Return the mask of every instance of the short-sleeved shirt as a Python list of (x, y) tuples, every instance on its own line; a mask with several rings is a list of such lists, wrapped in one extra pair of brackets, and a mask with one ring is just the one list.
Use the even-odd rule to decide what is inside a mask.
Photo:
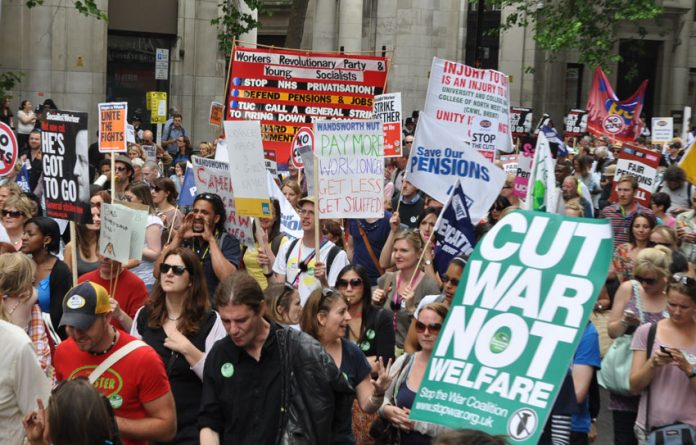
[[(158, 354), (150, 346), (143, 346), (131, 352), (106, 370), (96, 382), (94, 386), (109, 399), (114, 410), (115, 415), (129, 419), (141, 419), (147, 416), (143, 404), (153, 401), (163, 396), (170, 391), (170, 385), (162, 362)], [(135, 339), (124, 331), (119, 331), (119, 339), (111, 350), (103, 355), (95, 355), (80, 350), (74, 340), (70, 338), (60, 344), (56, 349), (54, 362), (58, 381), (73, 379), (77, 377), (88, 377), (97, 366), (119, 349)], [(146, 440), (134, 440), (123, 437), (125, 445), (146, 445)]]
[[(200, 246), (197, 238), (192, 238), (183, 241), (183, 245), (188, 248), (194, 251), (201, 259), (208, 289), (208, 294), (212, 302), (214, 293), (220, 281), (214, 271), (210, 251), (207, 245), (201, 249), (196, 248)], [(239, 269), (241, 253), (240, 242), (234, 237), (226, 233), (223, 233), (216, 237), (216, 241), (225, 259)], [(193, 240), (196, 239), (195, 246)]]
[[(650, 393), (650, 406), (649, 419), (650, 429), (679, 422), (696, 426), (696, 392), (685, 373), (673, 364), (668, 364), (658, 368), (655, 372), (649, 387)], [(631, 349), (635, 351), (647, 351), (647, 340), (651, 324), (647, 323), (639, 327), (634, 334)], [(647, 399), (644, 394), (640, 400), (639, 408), (636, 423), (645, 428), (646, 405)], [(696, 340), (689, 347), (681, 350), (691, 365), (696, 367)], [(650, 356), (654, 354), (659, 345), (670, 345), (660, 338), (658, 329)]]
[(619, 245), (630, 242), (629, 236), (630, 224), (633, 217), (636, 213), (655, 215), (651, 210), (636, 201), (636, 207), (632, 212), (624, 213), (620, 205), (616, 204), (610, 205), (606, 207), (600, 212), (600, 216), (604, 218), (609, 219), (612, 227), (613, 239), (613, 247), (616, 249)]
[[(320, 281), (314, 277), (315, 259), (315, 248), (307, 247), (301, 240), (297, 242), (287, 242), (282, 245), (277, 253), (275, 262), (273, 266), (273, 272), (285, 276), (285, 281), (297, 289), (303, 306), (307, 300), (312, 291), (320, 287)], [(349, 264), (345, 251), (341, 250), (335, 257), (330, 268), (327, 272), (327, 279), (329, 286), (334, 287), (339, 271)], [(334, 244), (329, 241), (325, 241), (320, 248), (320, 260), (325, 263), (329, 253)], [(306, 264), (307, 268), (307, 272), (302, 272), (299, 267), (300, 263)], [(292, 248), (288, 256), (288, 250), (292, 244)]]
[[(592, 323), (588, 323), (584, 331), (575, 353), (573, 360), (573, 365), (584, 365), (599, 369), (601, 368), (601, 362), (598, 332)], [(578, 404), (579, 408), (578, 412), (572, 415), (572, 432), (590, 432), (591, 418), (589, 410), (589, 393), (584, 401)]]
[[(340, 370), (346, 377), (354, 389), (358, 384), (371, 374), (371, 368), (365, 356), (356, 345), (347, 340), (342, 338), (342, 354)], [(352, 415), (350, 409), (352, 405), (346, 405), (348, 411), (337, 416), (339, 422), (336, 426), (336, 431), (334, 437), (334, 444), (354, 444), (356, 443), (352, 430)]]
[(279, 345), (276, 338), (275, 329), (283, 329), (272, 323), (270, 332), (262, 348), (259, 362), (249, 356), (245, 350), (235, 345), (229, 336), (222, 339), (215, 344), (205, 360), (201, 408), (197, 424), (200, 429), (207, 427), (217, 432), (223, 445), (247, 443), (261, 444), (274, 443), (276, 439), (280, 417), (282, 380), (281, 375), (281, 359)]
[[(143, 281), (128, 269), (123, 269), (119, 275), (118, 280), (110, 281), (101, 277), (98, 269), (87, 273), (79, 277), (78, 282), (80, 283), (88, 281), (98, 284), (105, 288), (110, 295), (114, 295), (114, 299), (118, 302), (121, 309), (124, 312), (133, 320), (137, 311), (144, 305), (148, 295), (147, 289)], [(124, 329), (114, 317), (110, 323), (120, 329)], [(111, 285), (115, 285), (115, 296), (111, 290)]]

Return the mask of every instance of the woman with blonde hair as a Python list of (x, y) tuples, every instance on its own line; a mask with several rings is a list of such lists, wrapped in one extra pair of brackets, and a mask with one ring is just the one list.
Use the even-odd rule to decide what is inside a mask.
[(296, 180), (289, 179), (282, 185), (281, 190), (284, 195), (294, 208), (298, 208), (299, 201), (302, 196), (302, 191), (299, 184)]
[(36, 210), (36, 203), (23, 194), (18, 195), (12, 195), (7, 198), (2, 209), (2, 223), (9, 237), (12, 244), (16, 251), (20, 250), (22, 246), (22, 237), (24, 230), (24, 224), (29, 218), (33, 217)]
[(38, 295), (33, 286), (36, 271), (34, 262), (25, 254), (17, 252), (0, 255), (0, 268), (3, 272), (0, 276), (0, 295), (2, 295), (2, 302), (0, 306), (0, 318), (22, 328), (30, 337), (36, 351), (41, 367), (49, 378), (53, 378), (54, 372), (51, 363), (51, 353), (46, 330), (43, 320), (41, 309), (37, 303)]
[(662, 245), (671, 249), (674, 251), (678, 248), (678, 239), (675, 230), (671, 228), (664, 225), (658, 225), (652, 229), (650, 236), (650, 243), (654, 246), (658, 245)]
[[(657, 322), (667, 316), (667, 307), (665, 291), (671, 274), (669, 268), (672, 261), (672, 252), (669, 248), (662, 246), (643, 248), (633, 263), (633, 278), (622, 283), (617, 290), (614, 299), (607, 326), (607, 331), (610, 337), (615, 339), (624, 335), (632, 335), (640, 324)], [(610, 399), (609, 408), (612, 412), (614, 423), (614, 441), (618, 444), (630, 443), (625, 439), (634, 437), (633, 427), (635, 422), (638, 408), (639, 396), (626, 396), (610, 392)]]
[(424, 247), (424, 242), (419, 233), (410, 230), (397, 233), (395, 237), (392, 252), (392, 262), (396, 268), (396, 272), (387, 272), (377, 280), (378, 288), (373, 292), (372, 301), (373, 305), (390, 307), (393, 313), (393, 325), (395, 329), (395, 341), (397, 350), (402, 350), (411, 319), (422, 298), (427, 295), (440, 294), (440, 288), (434, 280), (417, 267), (419, 259)]

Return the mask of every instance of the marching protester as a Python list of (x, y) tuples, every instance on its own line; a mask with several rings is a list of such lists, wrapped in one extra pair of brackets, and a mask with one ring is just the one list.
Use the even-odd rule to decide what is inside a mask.
[(69, 242), (65, 245), (64, 252), (64, 259), (67, 266), (72, 271), (73, 252), (75, 252), (77, 268), (77, 275), (80, 276), (97, 269), (100, 263), (99, 256), (99, 236), (101, 224), (101, 204), (111, 202), (111, 197), (108, 192), (101, 190), (92, 193), (90, 199), (90, 209), (92, 221), (88, 223), (76, 223), (76, 239)]
[(293, 287), (286, 283), (281, 284), (276, 283), (268, 285), (264, 291), (264, 297), (266, 302), (267, 310), (266, 315), (269, 320), (281, 325), (299, 325), (302, 311), (299, 294)]

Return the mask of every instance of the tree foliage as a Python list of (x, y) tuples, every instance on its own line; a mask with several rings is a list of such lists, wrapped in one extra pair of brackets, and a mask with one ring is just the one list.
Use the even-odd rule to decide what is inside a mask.
[(240, 3), (244, 2), (252, 10), (257, 10), (257, 17), (268, 11), (264, 4), (263, 0), (223, 0), (218, 4), (221, 14), (216, 18), (211, 20), (211, 24), (217, 26), (218, 32), (218, 48), (225, 54), (231, 54), (232, 46), (235, 38), (247, 32), (260, 27), (260, 22), (251, 15), (240, 11)]
[(643, 38), (647, 32), (638, 22), (657, 18), (663, 10), (658, 4), (659, 0), (484, 0), (487, 6), (496, 7), (510, 11), (500, 29), (505, 30), (517, 26), (533, 26), (534, 38), (539, 47), (547, 51), (552, 60), (559, 52), (566, 50), (577, 50), (579, 54), (579, 62), (594, 66), (608, 66), (621, 60), (616, 51), (619, 23), (633, 22), (637, 33)]
[[(93, 17), (100, 20), (108, 21), (108, 17), (106, 13), (98, 7), (95, 0), (74, 0), (73, 4), (76, 10), (80, 13), (88, 17)], [(26, 0), (26, 6), (29, 8), (33, 8), (44, 4), (45, 0)]]

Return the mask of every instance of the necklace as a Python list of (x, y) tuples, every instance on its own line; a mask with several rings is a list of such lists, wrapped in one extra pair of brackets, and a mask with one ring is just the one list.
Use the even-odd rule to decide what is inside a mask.
[(117, 341), (117, 333), (116, 329), (111, 328), (113, 329), (113, 336), (112, 343), (104, 350), (100, 352), (97, 352), (89, 351), (92, 355), (99, 356), (103, 355), (107, 353), (113, 348)]
[(176, 317), (172, 317), (168, 314), (167, 313), (167, 318), (171, 321), (178, 321), (181, 317), (181, 315), (180, 315)]
[[(15, 311), (21, 302), (21, 299), (18, 298), (17, 300), (18, 300), (10, 310), (9, 308), (8, 315), (12, 315)], [(4, 295), (3, 298), (6, 302), (10, 297), (8, 295)]]

